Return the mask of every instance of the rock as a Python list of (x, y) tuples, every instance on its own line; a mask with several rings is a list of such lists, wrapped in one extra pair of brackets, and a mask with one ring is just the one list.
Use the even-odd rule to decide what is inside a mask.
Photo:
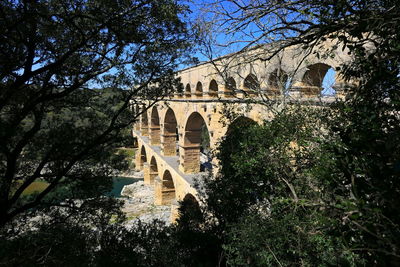
[(145, 185), (143, 181), (139, 181), (132, 184), (124, 186), (122, 190), (121, 195), (127, 197), (123, 199), (125, 201), (124, 205), (122, 209), (125, 213), (128, 219), (126, 223), (126, 227), (131, 227), (136, 224), (139, 220), (144, 223), (150, 223), (155, 219), (163, 221), (167, 224), (171, 223), (170, 222), (171, 210), (171, 206), (158, 206), (154, 205), (154, 187), (150, 185)]

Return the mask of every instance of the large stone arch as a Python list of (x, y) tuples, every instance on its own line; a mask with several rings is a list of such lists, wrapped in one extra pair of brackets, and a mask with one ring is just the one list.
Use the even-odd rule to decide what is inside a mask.
[(155, 105), (152, 109), (150, 123), (151, 121), (150, 128), (150, 141), (151, 145), (160, 145), (160, 120), (157, 108)]
[(148, 119), (147, 110), (145, 110), (141, 115), (141, 126), (140, 128), (142, 137), (143, 136), (148, 136), (149, 130), (148, 123)]
[(199, 203), (195, 196), (188, 192), (180, 202), (180, 212), (176, 215), (174, 219), (176, 220), (177, 219), (182, 222), (191, 224), (194, 223), (198, 223), (202, 221), (202, 217), (203, 217)]
[(220, 155), (224, 160), (218, 162), (218, 167), (228, 172), (235, 171), (235, 167), (232, 164), (232, 155), (236, 155), (241, 152), (243, 148), (242, 144), (246, 144), (247, 142), (249, 130), (251, 131), (251, 126), (257, 125), (257, 122), (250, 118), (245, 116), (240, 116), (230, 123), (221, 141), (221, 146), (219, 147), (219, 151)]
[(158, 177), (155, 181), (155, 205), (169, 205), (176, 199), (176, 195), (174, 183), (172, 176), (169, 170), (165, 170), (163, 175), (162, 178)]
[(176, 117), (174, 111), (170, 108), (169, 107), (165, 115), (163, 127), (162, 142), (162, 147), (161, 145), (162, 152), (164, 156), (176, 156), (177, 154), (177, 145), (178, 139), (177, 128), (178, 126)]
[(183, 201), (188, 201), (193, 202), (198, 204), (196, 205), (199, 205), (198, 202), (197, 198), (192, 194), (191, 193), (187, 193), (183, 199)]
[(209, 84), (208, 95), (212, 97), (217, 97), (218, 95), (218, 85), (216, 81), (217, 80), (212, 79)]
[(202, 132), (202, 127), (207, 127), (206, 121), (204, 119), (198, 112), (193, 112), (186, 121), (184, 133), (183, 143), (181, 156), (180, 161), (180, 170), (186, 173), (196, 173), (200, 171), (200, 150), (202, 138), (201, 136)]
[(236, 129), (245, 128), (252, 125), (256, 125), (258, 123), (252, 119), (248, 117), (242, 116), (240, 116), (238, 117), (230, 123), (227, 129), (225, 136), (227, 136), (233, 131)]

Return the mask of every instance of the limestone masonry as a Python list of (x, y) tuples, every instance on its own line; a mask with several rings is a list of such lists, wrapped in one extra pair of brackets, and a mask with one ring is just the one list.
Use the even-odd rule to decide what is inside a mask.
[[(343, 97), (343, 88), (347, 86), (337, 73), (332, 87), (336, 94), (329, 97), (321, 97), (322, 83), (325, 75), (330, 68), (337, 70), (348, 59), (346, 51), (337, 48), (337, 53), (324, 59), (315, 53), (293, 48), (279, 53), (268, 60), (264, 60), (259, 55), (269, 54), (265, 50), (257, 49), (244, 53), (229, 56), (183, 70), (177, 73), (181, 80), (184, 91), (177, 93), (147, 109), (143, 108), (149, 104), (144, 100), (132, 100), (133, 111), (140, 116), (140, 120), (133, 127), (132, 134), (137, 139), (136, 168), (144, 171), (144, 182), (155, 187), (154, 205), (171, 205), (172, 220), (177, 218), (178, 202), (186, 198), (192, 201), (198, 201), (198, 194), (194, 186), (195, 180), (200, 179), (205, 172), (201, 167), (205, 160), (201, 150), (202, 127), (207, 126), (211, 149), (215, 149), (218, 143), (228, 130), (230, 121), (223, 115), (233, 111), (237, 117), (249, 119), (258, 123), (273, 118), (271, 107), (278, 109), (293, 102), (316, 106)], [(214, 173), (218, 165), (215, 159), (211, 161)]]

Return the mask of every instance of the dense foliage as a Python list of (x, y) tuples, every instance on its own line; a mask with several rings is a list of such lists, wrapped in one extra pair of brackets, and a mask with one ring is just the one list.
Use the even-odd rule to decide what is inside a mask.
[[(365, 111), (358, 117), (346, 103), (327, 109), (310, 110), (298, 109), (285, 111), (264, 125), (242, 128), (233, 135), (226, 138), (221, 145), (220, 156), (223, 160), (219, 179), (208, 181), (208, 204), (223, 226), (224, 248), (228, 255), (228, 263), (235, 265), (304, 265), (308, 266), (323, 265), (354, 265), (365, 264), (394, 265), (398, 263), (399, 244), (397, 239), (400, 220), (395, 207), (399, 204), (396, 196), (400, 188), (398, 183), (400, 158), (399, 151), (399, 118), (394, 119), (392, 114), (377, 116)], [(382, 127), (390, 121), (390, 127)]]
[[(126, 166), (121, 157), (115, 154), (115, 148), (127, 144), (129, 127), (139, 114), (130, 112), (129, 106), (142, 105), (139, 99), (144, 96), (156, 101), (176, 88), (178, 82), (173, 75), (173, 71), (186, 51), (193, 36), (188, 29), (185, 21), (186, 7), (173, 1), (104, 1), (100, 0), (86, 1), (45, 0), (41, 1), (10, 1), (0, 2), (0, 231), (11, 228), (9, 224), (23, 219), (19, 216), (38, 212), (51, 206), (60, 206), (73, 211), (84, 205), (76, 205), (73, 200), (99, 197), (111, 186), (110, 176), (113, 170)], [(49, 184), (46, 189), (37, 194), (24, 197), (22, 192), (36, 181), (45, 181)]]
[[(400, 187), (400, 36), (398, 28), (399, 1), (301, 1), (252, 1), (236, 7), (248, 11), (241, 21), (246, 25), (248, 19), (258, 22), (272, 14), (281, 21), (274, 27), (264, 27), (265, 35), (273, 33), (277, 36), (291, 37), (284, 45), (303, 44), (314, 45), (326, 38), (332, 38), (348, 48), (355, 60), (344, 67), (345, 78), (358, 81), (355, 86), (347, 89), (347, 97), (345, 101), (315, 109), (292, 105), (281, 111), (271, 120), (259, 125), (241, 117), (232, 119), (228, 134), (221, 142), (217, 156), (221, 165), (217, 178), (206, 178), (204, 185), (204, 203), (198, 207), (185, 200), (181, 206), (181, 217), (177, 224), (166, 228), (162, 224), (140, 225), (128, 231), (118, 223), (123, 217), (109, 200), (100, 198), (101, 209), (90, 201), (81, 207), (90, 214), (84, 222), (72, 213), (63, 213), (61, 209), (51, 210), (59, 216), (51, 216), (54, 223), (43, 224), (36, 230), (21, 232), (11, 240), (1, 240), (0, 256), (5, 264), (23, 265), (44, 264), (82, 265), (171, 266), (339, 266), (398, 266), (400, 262), (399, 226), (400, 220), (398, 211)], [(44, 141), (33, 151), (26, 152), (27, 156), (48, 144)], [(58, 116), (45, 113), (51, 121), (57, 121)], [(69, 145), (64, 148), (73, 150), (74, 146)], [(107, 113), (107, 108), (98, 114)], [(54, 131), (61, 135), (65, 131)], [(88, 159), (87, 166), (93, 163)]]

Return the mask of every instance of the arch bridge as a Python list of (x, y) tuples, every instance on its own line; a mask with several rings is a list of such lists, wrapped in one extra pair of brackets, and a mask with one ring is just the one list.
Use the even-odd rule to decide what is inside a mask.
[(339, 50), (343, 53), (323, 60), (316, 56), (299, 57), (294, 51), (288, 51), (268, 61), (256, 60), (242, 64), (237, 64), (244, 59), (240, 57), (233, 59), (228, 56), (229, 62), (235, 67), (230, 67), (222, 75), (217, 66), (227, 65), (226, 57), (179, 71), (177, 74), (181, 79), (183, 90), (172, 95), (147, 109), (137, 104), (133, 106), (134, 113), (141, 114), (139, 119), (133, 127), (132, 134), (137, 140), (137, 150), (135, 160), (136, 168), (144, 172), (144, 183), (155, 186), (155, 205), (171, 205), (172, 213), (172, 222), (178, 216), (177, 212), (178, 202), (186, 198), (198, 200), (198, 193), (194, 185), (196, 180), (201, 178), (209, 170), (215, 170), (218, 164), (215, 159), (209, 158), (209, 151), (217, 148), (218, 143), (228, 130), (229, 125), (224, 118), (227, 110), (235, 110), (242, 116), (259, 123), (273, 117), (270, 107), (266, 102), (273, 103), (278, 107), (283, 99), (314, 105), (319, 105), (343, 96), (343, 89), (346, 85), (337, 74), (331, 77), (333, 80), (329, 97), (322, 95), (324, 79), (331, 69), (338, 69), (345, 60), (343, 55), (346, 51)]

